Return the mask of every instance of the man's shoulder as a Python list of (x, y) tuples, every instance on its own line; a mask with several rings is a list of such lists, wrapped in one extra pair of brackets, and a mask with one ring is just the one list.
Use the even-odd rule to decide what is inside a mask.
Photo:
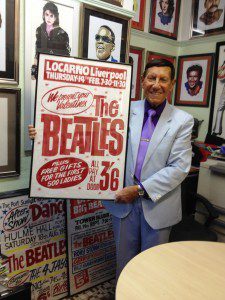
[(133, 109), (137, 109), (143, 106), (145, 101), (146, 100), (134, 100), (136, 101), (131, 101), (130, 104), (130, 108)]
[(174, 116), (174, 118), (178, 118), (182, 120), (193, 120), (193, 116), (185, 111), (181, 109), (180, 109), (175, 106), (170, 105), (170, 106), (172, 109)]

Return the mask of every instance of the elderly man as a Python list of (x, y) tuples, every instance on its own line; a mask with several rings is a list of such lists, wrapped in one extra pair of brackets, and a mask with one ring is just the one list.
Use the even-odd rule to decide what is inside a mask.
[(105, 25), (102, 25), (99, 29), (97, 34), (95, 35), (96, 47), (96, 55), (99, 60), (106, 61), (117, 62), (117, 61), (111, 54), (115, 49), (115, 35), (111, 28)]
[(132, 258), (142, 251), (159, 244), (168, 242), (171, 226), (177, 223), (181, 220), (181, 195), (180, 184), (184, 180), (190, 169), (192, 153), (190, 140), (193, 124), (193, 117), (187, 113), (176, 108), (168, 104), (166, 99), (169, 92), (173, 89), (175, 81), (174, 76), (175, 72), (173, 64), (166, 60), (153, 60), (146, 65), (142, 80), (142, 85), (144, 92), (145, 100), (131, 102), (129, 129), (128, 147), (126, 171), (126, 187), (117, 193), (115, 202), (109, 201), (104, 201), (104, 205), (113, 216), (113, 224), (116, 243), (117, 255), (117, 278), (124, 267)]
[(206, 12), (200, 16), (200, 21), (202, 21), (205, 25), (209, 25), (213, 24), (213, 23), (218, 21), (223, 11), (223, 9), (219, 9), (220, 0), (205, 0), (204, 6), (206, 10)]

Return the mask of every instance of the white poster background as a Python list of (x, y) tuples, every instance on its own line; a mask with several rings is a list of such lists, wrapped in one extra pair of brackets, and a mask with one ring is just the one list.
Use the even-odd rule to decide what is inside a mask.
[(175, 0), (174, 3), (174, 10), (171, 22), (168, 24), (162, 24), (160, 17), (159, 18), (158, 13), (162, 11), (159, 2), (159, 0), (155, 0), (157, 1), (156, 9), (155, 22), (155, 28), (166, 31), (172, 33), (174, 32), (174, 25), (176, 9), (177, 5), (177, 1)]
[(6, 98), (0, 98), (0, 166), (3, 166), (8, 165), (8, 99)]
[[(37, 92), (36, 115), (35, 125), (37, 133), (34, 143), (30, 196), (35, 197), (44, 197), (78, 199), (114, 199), (116, 191), (123, 188), (127, 134), (127, 130), (131, 77), (131, 65), (106, 63), (72, 58), (47, 55), (41, 54), (39, 60), (39, 70)], [(58, 141), (55, 136), (53, 144), (53, 137), (48, 139), (43, 130), (47, 130), (47, 126), (43, 127), (45, 117), (45, 126), (48, 119), (52, 119), (54, 115), (55, 121), (50, 123), (50, 130), (54, 130), (59, 126), (59, 121), (71, 122), (66, 125), (66, 136), (67, 140), (63, 142), (60, 133)], [(49, 70), (51, 76), (59, 76), (54, 72), (58, 68), (62, 71), (61, 76), (69, 77), (60, 81), (44, 79), (45, 71)], [(95, 118), (90, 127), (77, 120), (73, 121), (74, 116), (83, 117), (87, 120)], [(58, 105), (69, 103), (75, 107), (70, 109), (64, 108), (57, 109)], [(70, 64), (77, 70), (79, 74), (66, 73)], [(112, 102), (117, 108), (113, 109), (114, 117), (110, 114), (109, 106)], [(84, 106), (76, 107), (78, 101), (83, 101)], [(49, 141), (48, 153), (43, 150)], [(58, 152), (53, 154), (47, 154), (52, 150)], [(110, 152), (113, 147), (115, 149), (114, 153)], [(86, 149), (82, 150), (82, 142)], [(67, 100), (70, 95), (72, 100)], [(78, 122), (84, 124), (79, 126)], [(71, 83), (70, 79), (76, 82)], [(106, 121), (105, 130), (103, 127)], [(100, 150), (102, 154), (97, 153)]]
[(0, 11), (2, 22), (0, 29), (0, 54), (1, 52), (0, 59), (0, 71), (6, 71), (6, 0), (0, 0)]
[(54, 300), (61, 299), (67, 296), (67, 263), (66, 254), (65, 217), (64, 200), (60, 199), (30, 199), (25, 195), (16, 197), (6, 198), (0, 200), (0, 232), (1, 252), (8, 257), (8, 262), (6, 266), (9, 272), (7, 276), (8, 280), (6, 285), (10, 288), (15, 288), (26, 282), (32, 282), (32, 300), (38, 300), (42, 299), (49, 300)]
[[(207, 60), (198, 60), (194, 61), (187, 61), (183, 63), (183, 71), (182, 76), (181, 89), (180, 100), (185, 101), (203, 101), (204, 94), (205, 88), (206, 75), (208, 62)], [(189, 67), (193, 65), (199, 65), (202, 67), (203, 71), (202, 76), (200, 80), (201, 81), (203, 82), (202, 87), (197, 95), (193, 96), (189, 95), (185, 87), (185, 83), (187, 82), (187, 74), (186, 72), (188, 68)]]
[(225, 0), (220, 0), (220, 2), (218, 8), (218, 9), (222, 9), (223, 11), (218, 21), (215, 22), (209, 25), (205, 25), (200, 19), (201, 15), (205, 13), (206, 11), (205, 7), (204, 6), (205, 0), (199, 0), (198, 15), (198, 17), (197, 28), (203, 30), (203, 31), (206, 30), (214, 29), (223, 27), (224, 19), (224, 18)]
[[(220, 101), (220, 98), (225, 84), (225, 80), (221, 80), (218, 78), (217, 77), (216, 90), (214, 104), (213, 118), (212, 125), (212, 134), (215, 125), (217, 112)], [(224, 45), (220, 47), (219, 58), (218, 64), (218, 68), (222, 66), (224, 64), (225, 58), (225, 47)], [(222, 123), (222, 134), (220, 135), (217, 136), (224, 139), (225, 139), (225, 114), (223, 114)], [(219, 70), (214, 70), (217, 71)]]
[(111, 54), (115, 60), (116, 59), (119, 63), (120, 61), (121, 44), (122, 28), (122, 24), (117, 23), (115, 22), (92, 16), (90, 16), (89, 27), (89, 31), (88, 52), (88, 58), (95, 59), (99, 60), (98, 59), (96, 55), (95, 36), (98, 32), (99, 28), (103, 25), (106, 25), (111, 28), (115, 35), (115, 50), (111, 52)]
[[(45, 4), (50, 1), (42, 0), (26, 0), (25, 5), (26, 18), (25, 21), (26, 34), (25, 39), (25, 129), (28, 125), (33, 123), (34, 111), (35, 94), (36, 80), (31, 79), (31, 67), (34, 63), (35, 54), (36, 30), (43, 22), (42, 16), (43, 12), (43, 8)], [(78, 56), (79, 27), (79, 23), (80, 3), (76, 1), (68, 0), (57, 0), (52, 2), (57, 6), (59, 13), (59, 25), (62, 29), (66, 31), (69, 37), (69, 44), (71, 48), (70, 56)], [(27, 130), (25, 130), (25, 150), (31, 150), (31, 145), (30, 140), (27, 133)]]
[(135, 98), (136, 92), (136, 85), (137, 79), (138, 63), (138, 56), (139, 58), (138, 54), (134, 53), (129, 53), (129, 57), (130, 55), (133, 59), (133, 65), (132, 82), (132, 87), (131, 98)]

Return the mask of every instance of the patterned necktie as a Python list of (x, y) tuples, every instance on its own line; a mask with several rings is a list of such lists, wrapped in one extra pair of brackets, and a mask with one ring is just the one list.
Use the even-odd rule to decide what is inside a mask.
[(152, 117), (155, 116), (156, 112), (155, 110), (151, 109), (149, 109), (148, 112), (148, 117), (143, 127), (140, 141), (139, 146), (137, 158), (135, 171), (135, 175), (138, 180), (140, 180), (142, 167), (146, 154), (150, 140), (154, 131), (155, 127), (154, 123), (152, 121)]

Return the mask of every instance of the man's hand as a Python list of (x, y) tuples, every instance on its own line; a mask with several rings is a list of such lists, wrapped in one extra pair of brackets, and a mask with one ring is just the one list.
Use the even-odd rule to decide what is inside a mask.
[(129, 186), (124, 188), (120, 191), (116, 193), (116, 202), (119, 203), (132, 203), (138, 196), (138, 185), (133, 185), (135, 186)]
[(36, 132), (37, 134), (35, 127), (34, 129), (33, 125), (28, 125), (28, 130), (30, 139), (34, 139), (36, 135)]

